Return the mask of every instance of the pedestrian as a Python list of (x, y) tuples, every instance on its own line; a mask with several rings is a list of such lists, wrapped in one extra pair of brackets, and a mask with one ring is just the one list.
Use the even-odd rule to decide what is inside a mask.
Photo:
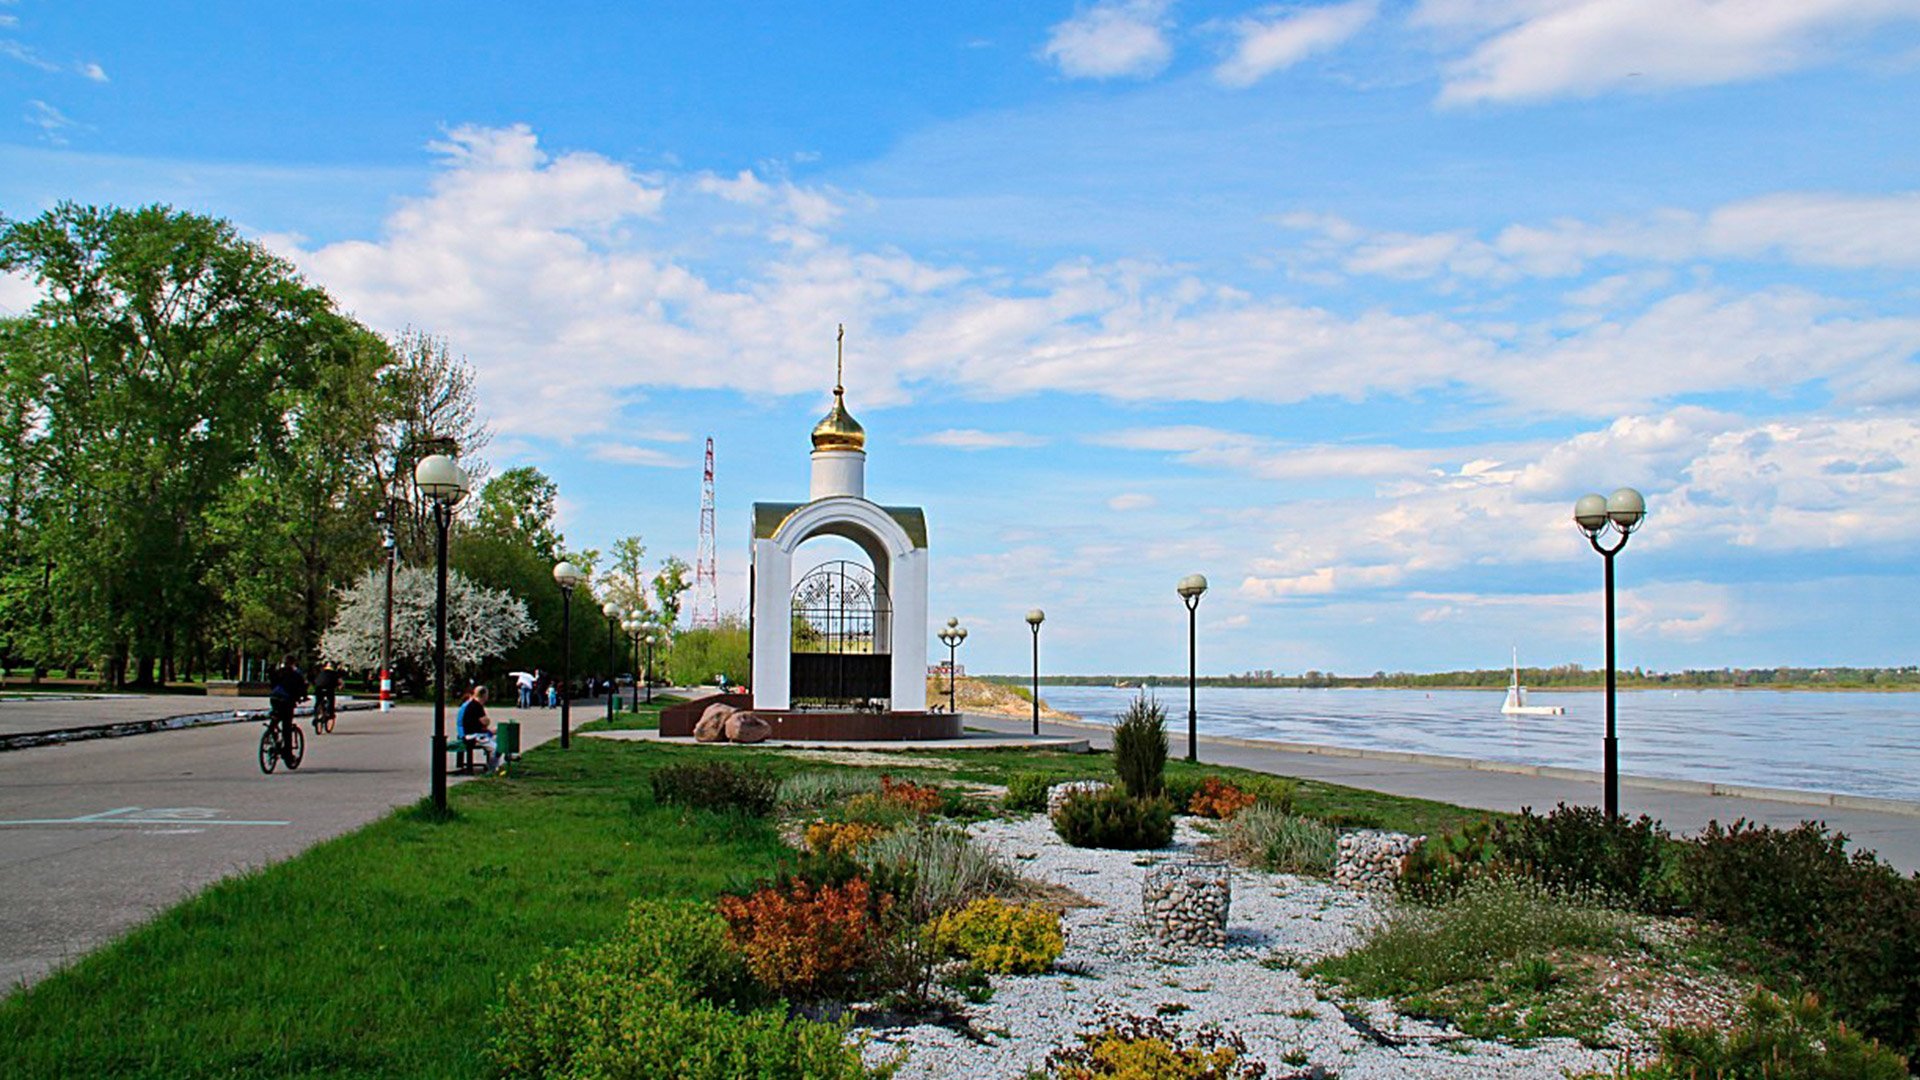
[(533, 701), (533, 690), (535, 677), (533, 673), (522, 671), (516, 674), (517, 692), (517, 707), (521, 709), (531, 708)]
[(557, 707), (559, 696), (559, 689), (557, 684), (550, 684), (547, 689), (547, 707), (552, 708)]
[(498, 772), (500, 760), (491, 720), (485, 707), (490, 691), (483, 685), (475, 685), (456, 713), (455, 725), (457, 737), (484, 750), (486, 755), (486, 772), (493, 773)]

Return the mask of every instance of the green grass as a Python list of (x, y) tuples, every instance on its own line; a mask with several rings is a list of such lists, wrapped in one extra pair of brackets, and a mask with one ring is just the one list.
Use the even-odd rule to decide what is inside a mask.
[[(610, 724), (603, 709), (595, 714), (596, 718), (579, 726), (576, 730), (583, 732), (610, 730), (658, 730), (660, 713), (666, 706), (682, 703), (685, 699), (668, 695), (656, 694), (652, 703), (638, 703), (629, 710), (615, 713)], [(576, 710), (576, 715), (581, 715), (580, 710)]]
[[(0, 1038), (7, 1077), (482, 1076), (481, 1027), (505, 984), (556, 947), (607, 937), (621, 926), (630, 900), (655, 896), (712, 897), (728, 885), (769, 873), (788, 855), (770, 822), (655, 805), (648, 776), (666, 762), (749, 759), (783, 777), (836, 767), (773, 750), (657, 745), (585, 738), (563, 753), (554, 743), (529, 751), (506, 778), (455, 785), (449, 821), (409, 808), (281, 863), (217, 884), (25, 992), (0, 1000)], [(1426, 833), (1481, 815), (1461, 808), (1302, 782), (1295, 809)], [(916, 777), (1001, 784), (1014, 771), (1038, 771), (1067, 778), (1111, 776), (1109, 756), (989, 750), (940, 759), (938, 768), (889, 769)], [(1171, 762), (1168, 773), (1253, 775)], [(617, 718), (629, 724), (657, 724), (657, 706)]]

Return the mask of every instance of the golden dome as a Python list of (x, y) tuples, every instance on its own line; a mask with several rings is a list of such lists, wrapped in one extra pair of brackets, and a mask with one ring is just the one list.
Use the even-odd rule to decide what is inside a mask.
[(847, 411), (844, 404), (844, 389), (836, 386), (834, 405), (827, 415), (812, 430), (812, 442), (815, 450), (846, 450), (863, 451), (865, 440), (864, 428)]

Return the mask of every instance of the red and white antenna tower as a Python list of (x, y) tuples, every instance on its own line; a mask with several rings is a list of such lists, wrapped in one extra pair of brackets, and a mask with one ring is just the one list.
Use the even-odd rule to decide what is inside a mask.
[(706, 441), (700, 520), (700, 532), (695, 574), (694, 626), (715, 626), (719, 620), (717, 585), (715, 532), (714, 457), (714, 441), (710, 435)]

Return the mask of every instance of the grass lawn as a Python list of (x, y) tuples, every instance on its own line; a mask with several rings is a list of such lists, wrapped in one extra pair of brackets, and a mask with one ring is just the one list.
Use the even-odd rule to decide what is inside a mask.
[[(728, 885), (773, 871), (785, 854), (771, 822), (663, 807), (654, 803), (647, 775), (664, 762), (748, 756), (780, 774), (840, 767), (773, 750), (651, 745), (582, 738), (564, 753), (553, 743), (529, 752), (507, 778), (456, 785), (450, 821), (410, 808), (282, 863), (221, 883), (36, 986), (0, 1002), (0, 1036), (8, 1077), (482, 1076), (485, 1015), (506, 982), (555, 947), (605, 936), (620, 926), (629, 900), (650, 896), (710, 897)], [(1422, 832), (1454, 825), (1477, 812), (1318, 784), (1301, 785), (1300, 810)], [(1109, 756), (973, 751), (933, 768), (888, 767), (904, 775), (997, 783), (1020, 769), (1074, 776), (1111, 776)], [(636, 725), (657, 721), (657, 708), (621, 717)], [(1169, 776), (1190, 767), (1170, 761)]]

